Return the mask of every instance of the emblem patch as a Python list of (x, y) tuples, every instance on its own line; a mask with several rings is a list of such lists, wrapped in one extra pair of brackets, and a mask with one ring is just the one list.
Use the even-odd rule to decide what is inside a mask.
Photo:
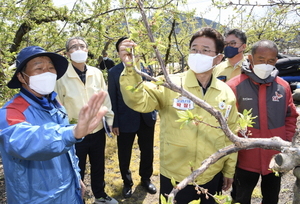
[(284, 96), (276, 91), (275, 94), (275, 96), (272, 96), (272, 101), (277, 102), (279, 102), (279, 99), (283, 97)]

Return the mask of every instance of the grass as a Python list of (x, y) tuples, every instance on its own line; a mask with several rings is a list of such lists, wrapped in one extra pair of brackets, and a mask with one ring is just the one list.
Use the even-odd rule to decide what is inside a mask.
[[(106, 142), (106, 162), (105, 177), (106, 185), (105, 189), (107, 194), (112, 197), (116, 199), (121, 203), (126, 204), (153, 204), (158, 203), (159, 193), (152, 195), (147, 193), (144, 188), (139, 185), (140, 181), (140, 177), (138, 173), (139, 170), (140, 152), (137, 142), (137, 136), (133, 145), (132, 155), (130, 167), (134, 184), (133, 189), (133, 193), (132, 198), (124, 199), (122, 195), (123, 181), (119, 169), (117, 150), (117, 142), (116, 137), (111, 138), (107, 137)], [(155, 126), (154, 146), (154, 151), (153, 172), (152, 181), (156, 186), (159, 190), (159, 118)], [(87, 188), (85, 199), (86, 204), (94, 204), (94, 198), (90, 186), (90, 176), (89, 163), (87, 162), (85, 181)]]

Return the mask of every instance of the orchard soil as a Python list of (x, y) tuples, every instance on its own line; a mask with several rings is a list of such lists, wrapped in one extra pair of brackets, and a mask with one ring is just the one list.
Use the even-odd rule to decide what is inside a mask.
[[(116, 152), (116, 146), (109, 147), (114, 152), (106, 152), (107, 156), (106, 161), (106, 190), (108, 194), (118, 200), (120, 204), (157, 204), (159, 197), (159, 193), (152, 195), (146, 192), (142, 186), (139, 183), (138, 167), (139, 161), (139, 150), (135, 140), (135, 143), (132, 154), (132, 158), (131, 165), (134, 182), (133, 190), (133, 194), (131, 198), (125, 199), (122, 196), (122, 182), (119, 171), (118, 166)], [(293, 188), (295, 181), (292, 171), (291, 171), (283, 175), (281, 187), (279, 204), (292, 204), (293, 194)], [(157, 126), (155, 136), (154, 149), (155, 153), (154, 158), (154, 170), (152, 178), (152, 181), (156, 186), (159, 190), (159, 144), (158, 140), (159, 124), (159, 120)], [(2, 161), (0, 156), (0, 204), (6, 204), (6, 199), (5, 184), (4, 177)], [(87, 191), (85, 196), (86, 204), (92, 204), (94, 200), (90, 186), (90, 179), (89, 172), (87, 172), (84, 180), (87, 186)], [(253, 193), (252, 198), (252, 204), (261, 204), (261, 196), (260, 189), (258, 184)], [(224, 193), (228, 195), (231, 193), (229, 191)], [(111, 141), (115, 146), (116, 141)], [(107, 146), (110, 146), (109, 141)]]

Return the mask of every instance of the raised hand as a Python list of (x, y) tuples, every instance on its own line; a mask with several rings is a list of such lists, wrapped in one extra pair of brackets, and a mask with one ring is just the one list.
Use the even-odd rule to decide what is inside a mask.
[(103, 91), (98, 92), (100, 93), (95, 93), (90, 99), (86, 105), (82, 107), (79, 113), (78, 122), (74, 129), (74, 136), (76, 139), (80, 139), (85, 136), (91, 133), (99, 124), (102, 118), (106, 113), (108, 109), (104, 106), (102, 106), (104, 100), (107, 96), (107, 92)]

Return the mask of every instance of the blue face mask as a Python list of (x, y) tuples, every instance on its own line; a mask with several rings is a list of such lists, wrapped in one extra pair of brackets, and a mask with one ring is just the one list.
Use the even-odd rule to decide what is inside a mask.
[(225, 57), (228, 58), (232, 58), (238, 54), (239, 53), (238, 50), (239, 48), (228, 46), (226, 48), (225, 46), (224, 53)]

